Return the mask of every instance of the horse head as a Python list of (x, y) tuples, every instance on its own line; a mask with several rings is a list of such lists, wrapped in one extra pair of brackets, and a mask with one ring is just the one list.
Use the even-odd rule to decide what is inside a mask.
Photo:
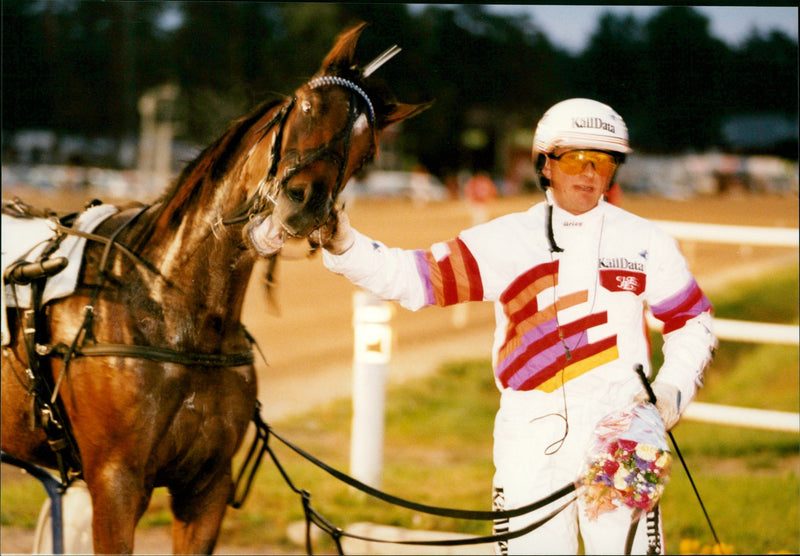
[(267, 177), (261, 184), (259, 194), (269, 200), (261, 213), (252, 216), (243, 233), (247, 239), (249, 227), (262, 222), (269, 212), (274, 226), (288, 237), (307, 237), (326, 222), (342, 189), (351, 176), (377, 155), (379, 139), (383, 130), (393, 124), (416, 115), (429, 107), (431, 103), (417, 104), (401, 104), (383, 83), (371, 76), (371, 70), (359, 67), (354, 62), (355, 46), (366, 24), (362, 23), (340, 35), (318, 71), (311, 79), (295, 91), (291, 100), (283, 106), (281, 115), (282, 127), (275, 133), (272, 148), (272, 161)]

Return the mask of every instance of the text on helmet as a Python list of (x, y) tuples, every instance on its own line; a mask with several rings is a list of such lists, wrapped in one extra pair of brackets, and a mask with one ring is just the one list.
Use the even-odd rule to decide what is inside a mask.
[(615, 128), (613, 124), (609, 123), (598, 117), (577, 117), (572, 119), (573, 128), (583, 129), (584, 128), (605, 130), (612, 134), (615, 133)]

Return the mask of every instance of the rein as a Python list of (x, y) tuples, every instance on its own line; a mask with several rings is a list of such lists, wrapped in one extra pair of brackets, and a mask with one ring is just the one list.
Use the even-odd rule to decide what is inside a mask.
[(467, 520), (492, 521), (525, 515), (549, 505), (574, 492), (577, 488), (575, 483), (570, 483), (544, 498), (522, 507), (510, 510), (494, 511), (479, 511), (455, 509), (417, 503), (378, 490), (328, 465), (277, 434), (260, 416), (260, 403), (257, 403), (253, 420), (256, 427), (256, 436), (236, 479), (232, 507), (240, 508), (249, 492), (256, 472), (265, 453), (269, 455), (289, 488), (300, 496), (306, 520), (306, 547), (308, 554), (313, 554), (311, 546), (311, 524), (315, 525), (329, 535), (336, 544), (339, 554), (343, 554), (340, 538), (345, 537), (371, 542), (426, 546), (447, 546), (480, 544), (505, 541), (525, 535), (542, 526), (553, 518), (575, 500), (574, 496), (540, 519), (518, 530), (504, 533), (460, 539), (447, 539), (423, 541), (403, 541), (380, 539), (349, 533), (334, 525), (311, 506), (311, 494), (306, 490), (297, 488), (269, 444), (270, 435), (308, 461), (344, 483), (371, 496), (394, 505), (430, 515)]
[[(509, 510), (478, 511), (448, 508), (417, 503), (376, 489), (334, 468), (282, 437), (261, 418), (261, 403), (256, 399), (253, 421), (256, 429), (254, 439), (234, 482), (231, 506), (236, 509), (241, 508), (249, 493), (256, 474), (265, 454), (269, 455), (288, 487), (300, 496), (306, 522), (306, 552), (313, 555), (311, 540), (311, 524), (316, 525), (333, 540), (340, 555), (344, 554), (341, 543), (342, 537), (371, 542), (423, 546), (446, 546), (471, 545), (505, 541), (523, 536), (544, 525), (576, 500), (575, 495), (540, 519), (518, 530), (484, 536), (478, 536), (462, 539), (448, 539), (421, 541), (404, 541), (380, 539), (347, 532), (335, 525), (312, 507), (310, 492), (295, 485), (269, 443), (271, 436), (303, 458), (335, 478), (364, 493), (387, 503), (422, 513), (456, 519), (479, 521), (493, 521), (525, 515), (549, 505), (576, 491), (576, 483), (568, 483), (548, 496), (524, 506)], [(254, 346), (263, 355), (255, 339), (251, 339)]]

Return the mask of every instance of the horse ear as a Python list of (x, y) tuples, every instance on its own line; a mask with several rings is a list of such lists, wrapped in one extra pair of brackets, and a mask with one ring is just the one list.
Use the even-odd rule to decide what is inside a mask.
[(356, 46), (360, 36), (367, 24), (363, 22), (348, 30), (343, 32), (338, 36), (334, 45), (323, 61), (320, 69), (320, 73), (326, 73), (333, 68), (347, 68), (352, 65)]
[(433, 101), (420, 104), (411, 104), (397, 103), (392, 106), (394, 108), (388, 114), (380, 118), (379, 127), (382, 129), (400, 121), (411, 118), (431, 107)]

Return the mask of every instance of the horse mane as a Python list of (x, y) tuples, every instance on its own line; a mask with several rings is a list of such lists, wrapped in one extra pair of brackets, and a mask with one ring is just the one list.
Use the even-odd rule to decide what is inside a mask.
[[(242, 140), (251, 127), (270, 111), (284, 102), (284, 99), (264, 101), (244, 116), (232, 122), (226, 131), (216, 140), (200, 152), (190, 163), (186, 165), (179, 175), (156, 201), (160, 206), (147, 226), (142, 230), (135, 248), (139, 248), (153, 237), (157, 237), (170, 227), (178, 225), (183, 215), (182, 209), (200, 193), (200, 185), (206, 180), (218, 181), (227, 172), (235, 154), (242, 146)], [(252, 144), (244, 147), (249, 149)]]

